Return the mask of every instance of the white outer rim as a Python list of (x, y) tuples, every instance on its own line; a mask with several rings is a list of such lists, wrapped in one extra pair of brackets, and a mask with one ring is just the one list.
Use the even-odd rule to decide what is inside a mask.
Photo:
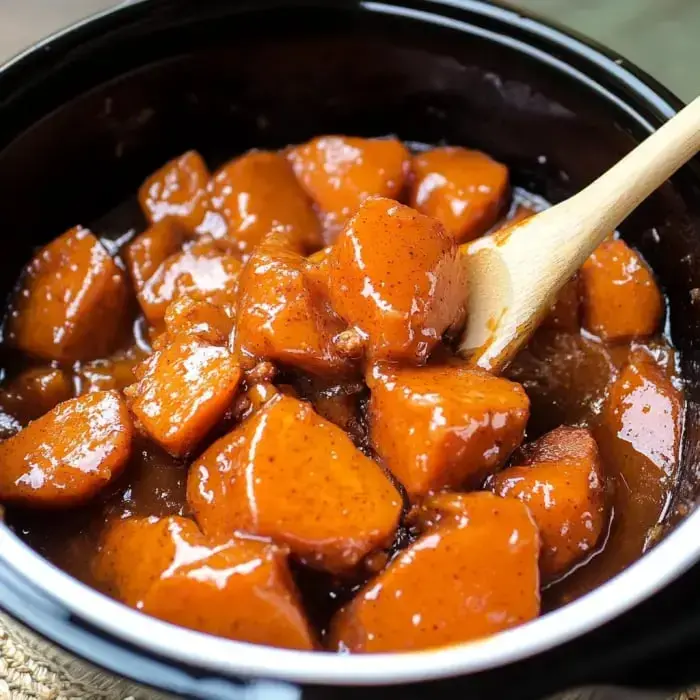
[(68, 608), (73, 614), (123, 641), (167, 658), (223, 674), (321, 684), (350, 684), (369, 685), (394, 684), (436, 679), (478, 672), (515, 662), (565, 643), (601, 625), (633, 607), (681, 575), (700, 558), (700, 514), (694, 513), (663, 541), (622, 573), (577, 601), (522, 626), (480, 641), (430, 651), (393, 654), (352, 655), (284, 650), (223, 639), (182, 628), (154, 619), (114, 601), (74, 579), (45, 560), (22, 542), (4, 524), (0, 525), (0, 558), (20, 576), (34, 583), (47, 596)]

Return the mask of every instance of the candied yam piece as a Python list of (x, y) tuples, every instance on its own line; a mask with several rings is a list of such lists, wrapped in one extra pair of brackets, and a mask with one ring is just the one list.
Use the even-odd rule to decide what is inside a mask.
[(145, 613), (172, 623), (203, 632), (235, 640), (295, 649), (313, 649), (315, 644), (287, 564), (285, 551), (269, 543), (236, 537), (212, 546), (192, 521), (182, 517), (172, 516), (167, 518), (129, 518), (112, 523), (105, 534), (93, 565), (95, 576), (113, 596)]
[(410, 196), (410, 205), (422, 213), (438, 219), (457, 242), (462, 243), (473, 239), (488, 231), (497, 221), (505, 206), (509, 190), (508, 169), (482, 152), (458, 147), (438, 147), (414, 156), (412, 160), (413, 181)]
[(542, 327), (574, 333), (579, 331), (580, 326), (579, 317), (580, 304), (578, 275), (577, 275), (564, 285), (559, 294), (549, 313), (544, 319), (541, 325)]
[(464, 494), (459, 505), (463, 510), (456, 519), (448, 519), (428, 532), (394, 558), (385, 570), (361, 589), (354, 599), (337, 613), (331, 624), (330, 648), (368, 653), (424, 650), (479, 639), (524, 623), (538, 616), (540, 607), (538, 564), (539, 540), (537, 528), (526, 506), (514, 499), (501, 499), (487, 493)]
[(62, 402), (73, 397), (73, 387), (69, 377), (60, 369), (49, 367), (39, 367), (26, 370), (13, 379), (6, 388), (0, 390), (0, 405), (4, 410), (23, 424), (40, 417)]
[(388, 364), (375, 367), (367, 379), (371, 394), (368, 415), (372, 445), (396, 478), (401, 482), (412, 499), (442, 488), (477, 487), (484, 478), (504, 464), (511, 453), (522, 442), (529, 413), (528, 396), (520, 385), (478, 369), (471, 369), (464, 366), (447, 366), (416, 368), (395, 368)]
[(241, 275), (235, 336), (236, 353), (249, 364), (254, 364), (255, 360), (264, 359), (295, 367), (314, 374), (347, 373), (353, 366), (334, 348), (334, 337), (346, 328), (344, 323), (333, 313), (322, 293), (311, 285), (305, 274), (306, 260), (296, 253), (277, 246), (264, 244), (255, 251), (246, 264)]
[(323, 136), (291, 149), (288, 154), (298, 180), (311, 198), (315, 201), (326, 220), (326, 226), (331, 239), (369, 195), (397, 198), (402, 190), (410, 168), (410, 153), (397, 139), (370, 139), (355, 137)]
[(221, 235), (225, 232), (225, 224), (221, 216), (212, 210), (207, 189), (210, 179), (210, 173), (201, 156), (195, 151), (189, 151), (170, 161), (146, 179), (139, 189), (138, 198), (142, 210), (149, 223), (154, 224), (168, 217), (176, 218), (191, 232)]
[(11, 305), (8, 327), (8, 339), (11, 344), (25, 352), (45, 359), (69, 362), (90, 359), (107, 354), (114, 349), (125, 329), (128, 296), (127, 287), (123, 274), (94, 235), (83, 227), (75, 227), (57, 238), (38, 252), (26, 268), (18, 290)]
[(126, 405), (117, 391), (95, 393), (63, 402), (11, 438), (0, 443), (0, 501), (38, 508), (56, 508), (78, 505), (88, 500), (112, 481), (122, 472), (130, 456), (132, 439), (132, 425)]
[(446, 330), (464, 318), (466, 295), (466, 279), (456, 243), (445, 231), (440, 223), (390, 199), (374, 197), (366, 200), (347, 224), (328, 256), (328, 289), (332, 306), (341, 317), (367, 338), (369, 355), (373, 359), (388, 359), (423, 363)]
[(307, 194), (301, 187), (295, 176), (290, 164), (282, 154), (260, 151), (252, 151), (224, 165), (213, 177), (210, 189), (213, 204), (225, 217), (228, 229), (226, 238), (241, 255), (248, 255), (274, 228), (282, 228), (288, 232), (295, 248), (303, 253), (316, 250), (321, 244), (320, 225)]
[(169, 342), (172, 337), (182, 332), (192, 335), (196, 335), (213, 344), (226, 344), (234, 325), (235, 309), (235, 302), (228, 304), (218, 304), (190, 295), (183, 295), (173, 300), (167, 307), (164, 319), (167, 339), (163, 342)]
[(125, 350), (117, 352), (107, 358), (95, 360), (81, 365), (75, 369), (73, 378), (76, 396), (99, 391), (116, 390), (121, 391), (135, 381), (135, 369), (147, 356), (147, 352), (135, 345)]
[(185, 456), (204, 438), (231, 405), (239, 383), (241, 371), (228, 350), (184, 333), (173, 338), (171, 343), (153, 353), (136, 370), (137, 382), (124, 391), (140, 430), (174, 456)]
[(580, 270), (583, 327), (606, 341), (615, 341), (651, 335), (658, 330), (663, 312), (663, 300), (652, 273), (641, 257), (622, 240), (607, 240), (596, 249)]
[(186, 238), (187, 231), (177, 219), (165, 218), (157, 222), (130, 242), (125, 251), (124, 255), (127, 266), (137, 292), (143, 289), (144, 285), (167, 258), (179, 251)]
[(524, 461), (516, 460), (517, 465), (505, 469), (493, 478), (490, 488), (499, 496), (517, 498), (528, 506), (539, 528), (542, 541), (540, 564), (543, 580), (550, 581), (563, 575), (582, 559), (593, 553), (607, 522), (604, 481), (597, 445), (591, 433), (586, 429), (561, 426), (523, 449)]
[(593, 430), (605, 468), (605, 477), (610, 493), (610, 503), (613, 513), (605, 546), (589, 566), (581, 567), (567, 577), (567, 584), (558, 598), (564, 603), (587, 592), (600, 585), (638, 559), (651, 543), (658, 523), (665, 514), (676, 481), (680, 455), (684, 406), (683, 395), (650, 356), (645, 357), (640, 353), (635, 362), (626, 366), (611, 387), (598, 424)]
[[(682, 430), (683, 400), (682, 394), (660, 368), (655, 365), (651, 357), (645, 360), (639, 356), (635, 363), (627, 365), (610, 389), (608, 399), (603, 412), (602, 432), (607, 433), (606, 443), (616, 455), (615, 463), (625, 484), (618, 491), (624, 493), (641, 506), (651, 507), (659, 517), (672, 486), (672, 480), (677, 468)], [(628, 505), (624, 512), (631, 514), (631, 509), (635, 506)], [(626, 459), (625, 455), (636, 456), (636, 460)]]
[(182, 251), (167, 258), (150, 278), (137, 295), (144, 314), (152, 326), (161, 327), (169, 303), (180, 296), (188, 295), (218, 303), (232, 304), (236, 293), (241, 264), (240, 260), (232, 255), (222, 252), (216, 241), (204, 238), (186, 246)]
[(209, 536), (228, 537), (236, 530), (266, 537), (286, 546), (305, 564), (337, 573), (353, 569), (367, 553), (391, 544), (401, 511), (401, 497), (379, 466), (360, 452), (341, 429), (318, 416), (309, 404), (281, 395), (273, 398), (236, 429), (212, 445), (191, 467), (188, 482), (188, 504), (203, 532)]

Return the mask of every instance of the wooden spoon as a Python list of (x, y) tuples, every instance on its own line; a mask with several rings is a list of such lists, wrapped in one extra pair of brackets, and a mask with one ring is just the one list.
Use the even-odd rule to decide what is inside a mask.
[(602, 241), (645, 199), (700, 149), (700, 96), (687, 106), (598, 179), (574, 196), (517, 224), (465, 245), (463, 251), (469, 280), (468, 321), (460, 346), (460, 353), (476, 365), (493, 372), (501, 371), (527, 341), (551, 307), (561, 289)]

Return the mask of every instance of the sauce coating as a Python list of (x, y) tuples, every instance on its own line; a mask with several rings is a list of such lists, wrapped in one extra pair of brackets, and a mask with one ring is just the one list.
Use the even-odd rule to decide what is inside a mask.
[(524, 623), (589, 591), (630, 564), (658, 538), (677, 478), (685, 404), (674, 350), (661, 334), (664, 296), (640, 255), (613, 233), (563, 289), (539, 330), (501, 378), (468, 367), (453, 351), (464, 323), (467, 284), (459, 242), (500, 231), (547, 205), (517, 186), (517, 174), (485, 154), (461, 147), (409, 148), (396, 139), (324, 135), (280, 152), (250, 150), (212, 172), (199, 154), (189, 150), (146, 178), (136, 196), (148, 225), (134, 219), (131, 233), (108, 241), (78, 225), (37, 252), (20, 278), (5, 320), (0, 389), (0, 503), (12, 529), (58, 566), (124, 603), (165, 621), (232, 639), (296, 649), (365, 652), (420, 650), (475, 640)]

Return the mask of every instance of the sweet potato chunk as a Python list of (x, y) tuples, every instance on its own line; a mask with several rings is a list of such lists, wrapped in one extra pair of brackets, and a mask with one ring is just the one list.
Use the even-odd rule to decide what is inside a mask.
[(168, 217), (179, 220), (192, 233), (210, 233), (214, 235), (222, 235), (225, 231), (225, 224), (221, 215), (213, 211), (207, 190), (210, 178), (208, 169), (201, 156), (195, 151), (189, 151), (170, 161), (144, 181), (138, 192), (139, 203), (149, 223), (154, 224)]
[(64, 402), (8, 440), (0, 443), (0, 501), (38, 508), (56, 508), (77, 505), (85, 502), (117, 477), (126, 465), (131, 451), (132, 426), (126, 405), (118, 393), (111, 391), (94, 393)]
[(650, 335), (658, 330), (663, 312), (662, 297), (651, 272), (641, 257), (621, 240), (608, 240), (599, 246), (582, 267), (580, 273), (581, 283), (583, 327), (607, 341), (614, 341)]
[(227, 239), (240, 254), (246, 255), (275, 228), (281, 228), (290, 233), (300, 253), (315, 251), (321, 244), (320, 225), (307, 194), (300, 186), (289, 163), (282, 154), (268, 152), (252, 151), (232, 161), (220, 169), (213, 177), (211, 188), (212, 203), (225, 217), (228, 227)]
[(173, 338), (171, 343), (151, 355), (135, 370), (139, 381), (124, 390), (127, 400), (141, 430), (173, 456), (185, 456), (200, 442), (222, 416), (233, 401), (241, 373), (231, 354), (226, 348), (210, 344), (195, 336), (184, 333)]
[(185, 246), (181, 252), (172, 255), (165, 260), (138, 293), (138, 299), (144, 314), (151, 325), (157, 328), (162, 326), (165, 313), (169, 303), (180, 296), (188, 295), (215, 302), (231, 303), (236, 294), (237, 282), (241, 264), (237, 257), (223, 253), (215, 241), (206, 238)]
[(188, 295), (177, 297), (167, 308), (164, 319), (167, 337), (154, 343), (154, 348), (161, 348), (179, 333), (184, 333), (197, 336), (213, 344), (220, 345), (226, 344), (234, 324), (235, 308), (235, 298), (229, 303), (222, 305)]
[(405, 147), (397, 139), (371, 139), (336, 136), (322, 136), (290, 150), (288, 155), (298, 180), (318, 206), (324, 216), (329, 242), (366, 198), (371, 195), (395, 198), (399, 196), (410, 168), (410, 155)]
[(235, 537), (212, 546), (192, 521), (181, 517), (174, 516), (166, 518), (130, 518), (112, 523), (105, 535), (93, 566), (95, 576), (114, 597), (146, 613), (175, 624), (226, 638), (287, 648), (313, 649), (314, 642), (286, 561), (286, 552), (268, 543)]
[[(615, 484), (614, 501), (615, 517), (611, 538), (617, 536), (617, 531), (627, 527), (639, 529), (639, 523), (647, 523), (650, 529), (662, 515), (672, 489), (679, 459), (683, 412), (683, 396), (661, 369), (655, 365), (651, 357), (644, 359), (639, 355), (637, 361), (624, 367), (619, 377), (610, 390), (600, 426), (596, 433), (606, 464), (611, 466), (610, 474)], [(629, 560), (638, 555), (642, 545), (638, 539), (629, 546), (638, 548), (635, 554), (630, 553)]]
[(484, 478), (503, 464), (511, 453), (522, 441), (529, 413), (529, 400), (520, 385), (479, 370), (455, 366), (398, 369), (389, 365), (378, 365), (367, 379), (372, 394), (369, 409), (371, 444), (413, 499), (446, 487), (477, 487)]
[(466, 280), (456, 244), (439, 222), (424, 216), (390, 199), (374, 197), (366, 200), (348, 223), (329, 254), (329, 292), (332, 306), (345, 321), (354, 326), (368, 339), (368, 350), (372, 359), (391, 359), (420, 363), (424, 362), (447, 328), (463, 319), (466, 297)]
[(396, 557), (383, 572), (364, 587), (351, 602), (336, 614), (331, 627), (331, 648), (359, 652), (396, 652), (428, 649), (482, 638), (531, 620), (539, 614), (539, 583), (538, 568), (539, 538), (537, 528), (526, 506), (512, 499), (501, 499), (486, 493), (463, 495), (461, 504), (464, 510), (457, 518), (447, 520), (428, 532)]
[(167, 218), (159, 221), (135, 238), (126, 248), (124, 257), (136, 290), (141, 291), (145, 284), (166, 259), (179, 251), (187, 235), (187, 231), (177, 219)]
[(508, 169), (482, 152), (456, 147), (439, 147), (414, 156), (412, 162), (413, 181), (410, 198), (410, 205), (422, 213), (438, 219), (459, 244), (471, 240), (483, 234), (496, 223), (505, 206), (508, 193)]
[(606, 514), (604, 484), (600, 459), (596, 442), (588, 429), (560, 427), (525, 448), (522, 461), (496, 475), (491, 484), (492, 491), (500, 496), (517, 498), (528, 506), (539, 528), (542, 540), (540, 565), (543, 579), (549, 581), (562, 576), (583, 558), (592, 553), (606, 524)]
[(292, 552), (308, 565), (334, 572), (352, 569), (366, 554), (391, 543), (401, 511), (401, 497), (377, 464), (358, 451), (342, 430), (318, 416), (309, 405), (287, 396), (280, 395), (270, 400), (238, 428), (212, 445), (191, 467), (188, 484), (188, 503), (204, 533), (210, 536), (229, 537), (235, 530), (270, 537), (276, 542), (288, 545)]
[(8, 328), (8, 340), (22, 351), (45, 359), (70, 362), (80, 360), (88, 360), (111, 352), (119, 340), (125, 326), (127, 303), (127, 287), (123, 274), (97, 239), (87, 229), (76, 227), (61, 235), (41, 250), (28, 265), (11, 306)]
[(341, 373), (350, 369), (350, 363), (336, 351), (333, 340), (336, 335), (345, 329), (345, 324), (334, 314), (325, 298), (308, 280), (305, 272), (306, 260), (298, 254), (274, 245), (263, 244), (252, 255), (241, 274), (238, 312), (235, 337), (235, 344), (238, 354), (252, 364), (258, 359), (266, 359), (302, 369), (314, 374)]
[(58, 404), (71, 398), (73, 394), (73, 387), (69, 377), (62, 370), (49, 367), (41, 367), (26, 370), (19, 375), (5, 388), (0, 391), (0, 406), (9, 414), (24, 424), (43, 415), (52, 409)]
[(103, 359), (96, 360), (80, 365), (74, 373), (74, 383), (76, 395), (100, 391), (117, 390), (121, 391), (135, 381), (134, 369), (147, 357), (146, 352), (137, 346), (133, 346)]

